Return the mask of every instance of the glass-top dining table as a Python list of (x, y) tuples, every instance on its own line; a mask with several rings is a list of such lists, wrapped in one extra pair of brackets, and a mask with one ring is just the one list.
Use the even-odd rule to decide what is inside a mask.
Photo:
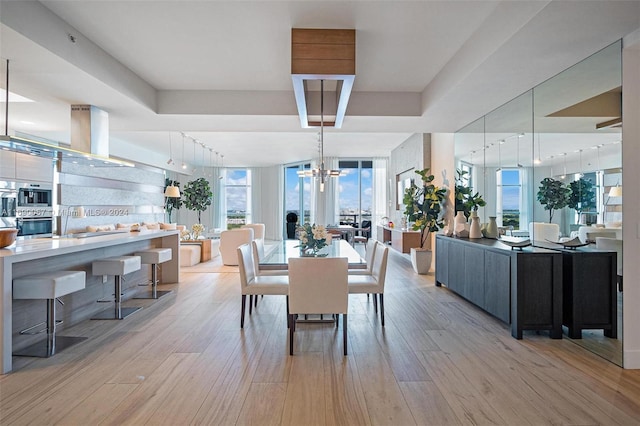
[[(271, 270), (279, 270), (288, 269), (288, 259), (301, 257), (301, 254), (298, 240), (284, 240), (277, 243), (276, 247), (270, 246), (265, 247), (267, 253), (261, 261), (259, 265), (260, 269)], [(346, 257), (348, 260), (348, 265), (350, 269), (366, 269), (366, 262), (354, 248), (347, 241), (341, 240), (334, 240), (331, 244), (319, 251), (320, 254), (326, 254), (326, 257)]]

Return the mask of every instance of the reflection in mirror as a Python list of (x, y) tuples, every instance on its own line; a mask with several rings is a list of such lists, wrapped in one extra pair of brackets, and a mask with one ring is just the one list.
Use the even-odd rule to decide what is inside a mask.
[[(565, 240), (577, 238), (583, 243), (590, 243), (588, 249), (596, 248), (596, 237), (622, 241), (621, 223), (622, 219), (621, 200), (618, 188), (622, 188), (621, 123), (621, 42), (617, 42), (534, 88), (534, 119), (535, 135), (534, 157), (540, 162), (535, 165), (533, 181), (537, 189), (545, 179), (551, 179), (567, 191), (564, 207), (559, 199), (556, 211), (550, 219), (549, 210), (543, 210), (538, 200), (534, 209), (534, 222), (551, 222), (558, 225), (558, 238)], [(573, 341), (618, 364), (622, 364), (622, 316), (621, 292), (614, 292), (617, 297), (617, 331), (617, 338), (606, 337), (606, 329), (584, 329)], [(583, 292), (596, 292), (611, 283), (599, 282), (596, 289), (582, 289)], [(601, 302), (613, 296), (606, 289), (600, 295)]]
[[(484, 174), (485, 152), (484, 117), (468, 125), (456, 134), (455, 137), (456, 192), (455, 212), (465, 210), (464, 202), (468, 200), (468, 195), (474, 196), (476, 193), (485, 200), (484, 195)], [(477, 206), (477, 214), (481, 217), (480, 222), (483, 222), (485, 209), (483, 206)], [(474, 207), (467, 203), (466, 211)]]
[[(572, 300), (563, 306), (565, 333), (572, 336), (572, 341), (617, 364), (622, 366), (622, 228), (622, 216), (621, 51), (621, 42), (617, 42), (539, 85), (460, 130), (455, 136), (455, 167), (469, 172), (468, 185), (481, 194), (487, 205), (478, 210), (482, 222), (487, 222), (492, 215), (507, 234), (529, 238), (538, 244), (561, 250), (561, 245), (550, 241), (560, 242), (575, 239), (582, 244), (589, 243), (581, 251), (598, 254), (597, 249), (606, 250), (610, 260), (612, 252), (616, 252), (618, 288), (611, 280), (610, 268), (600, 266), (573, 287), (563, 276), (564, 300)], [(589, 295), (594, 301), (594, 306), (578, 307), (578, 311), (600, 315), (599, 319), (585, 318), (584, 323), (595, 320), (595, 329), (583, 328), (577, 331), (569, 329), (571, 304)], [(579, 287), (589, 281), (591, 288)], [(569, 287), (576, 293), (567, 294)]]
[(485, 167), (486, 187), (493, 189), (487, 193), (488, 200), (487, 211), (492, 216), (496, 216), (497, 227), (502, 227), (507, 235), (518, 237), (528, 237), (528, 224), (532, 219), (532, 203), (534, 198), (530, 185), (533, 163), (531, 154), (532, 150), (533, 125), (532, 120), (532, 92), (529, 91), (486, 115), (487, 142), (486, 146), (487, 160)]

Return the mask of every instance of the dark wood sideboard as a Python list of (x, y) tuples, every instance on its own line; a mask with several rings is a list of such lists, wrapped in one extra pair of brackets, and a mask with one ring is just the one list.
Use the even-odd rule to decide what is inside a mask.
[(589, 329), (603, 329), (604, 335), (613, 338), (617, 338), (617, 252), (598, 250), (591, 246), (581, 247), (574, 249), (565, 249), (558, 245), (544, 242), (535, 242), (536, 247), (549, 248), (561, 251), (563, 258), (563, 325), (568, 326), (568, 336), (573, 339), (582, 339), (582, 330)]
[(562, 338), (562, 266), (563, 258), (561, 252), (544, 248), (530, 247), (514, 250), (496, 240), (488, 239), (464, 239), (437, 235), (436, 240), (436, 286), (443, 285), (503, 321), (511, 324), (511, 335), (520, 340), (524, 330), (549, 330), (552, 338)]

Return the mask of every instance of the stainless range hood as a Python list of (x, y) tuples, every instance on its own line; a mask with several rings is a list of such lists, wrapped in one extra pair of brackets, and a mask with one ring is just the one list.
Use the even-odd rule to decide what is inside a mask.
[(6, 59), (5, 108), (5, 135), (0, 137), (0, 149), (61, 160), (68, 157), (72, 163), (87, 163), (91, 166), (120, 166), (135, 167), (135, 164), (127, 161), (109, 158), (108, 147), (108, 113), (90, 105), (73, 105), (71, 109), (71, 148), (65, 148), (55, 142), (35, 137), (21, 136), (10, 136), (8, 131), (9, 125), (9, 95), (10, 91), (9, 82), (9, 59)]
[(109, 141), (108, 124), (108, 113), (92, 105), (71, 105), (71, 147), (67, 148), (54, 142), (34, 137), (22, 136), (0, 136), (0, 148), (7, 150), (45, 157), (58, 158), (75, 163), (80, 163), (94, 167), (122, 166), (135, 167), (134, 163), (109, 157), (108, 148)]
[(0, 149), (40, 156), (48, 158), (59, 158), (58, 153), (62, 154), (64, 161), (68, 160), (73, 162), (87, 164), (97, 167), (111, 167), (115, 166), (130, 167), (135, 167), (135, 164), (127, 161), (102, 156), (76, 150), (72, 148), (68, 148), (58, 145), (54, 142), (50, 141), (45, 142), (37, 139), (18, 136), (9, 136), (5, 135), (0, 137)]

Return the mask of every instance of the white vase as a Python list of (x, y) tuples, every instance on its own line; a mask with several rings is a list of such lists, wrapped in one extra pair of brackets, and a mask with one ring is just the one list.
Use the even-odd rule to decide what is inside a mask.
[(471, 218), (471, 224), (469, 232), (469, 238), (475, 238), (473, 239), (482, 238), (482, 234), (480, 226), (479, 218), (480, 217), (476, 216)]
[(431, 250), (416, 248), (411, 248), (411, 253), (410, 251), (412, 265), (415, 272), (419, 274), (427, 274), (431, 266), (432, 258), (432, 252)]
[(455, 236), (462, 237), (468, 237), (468, 227), (466, 218), (463, 211), (458, 211), (454, 219), (454, 228), (453, 232)]
[(492, 216), (489, 217), (489, 222), (486, 228), (485, 235), (487, 238), (491, 238), (495, 239), (498, 238), (498, 230), (497, 226), (496, 217)]

